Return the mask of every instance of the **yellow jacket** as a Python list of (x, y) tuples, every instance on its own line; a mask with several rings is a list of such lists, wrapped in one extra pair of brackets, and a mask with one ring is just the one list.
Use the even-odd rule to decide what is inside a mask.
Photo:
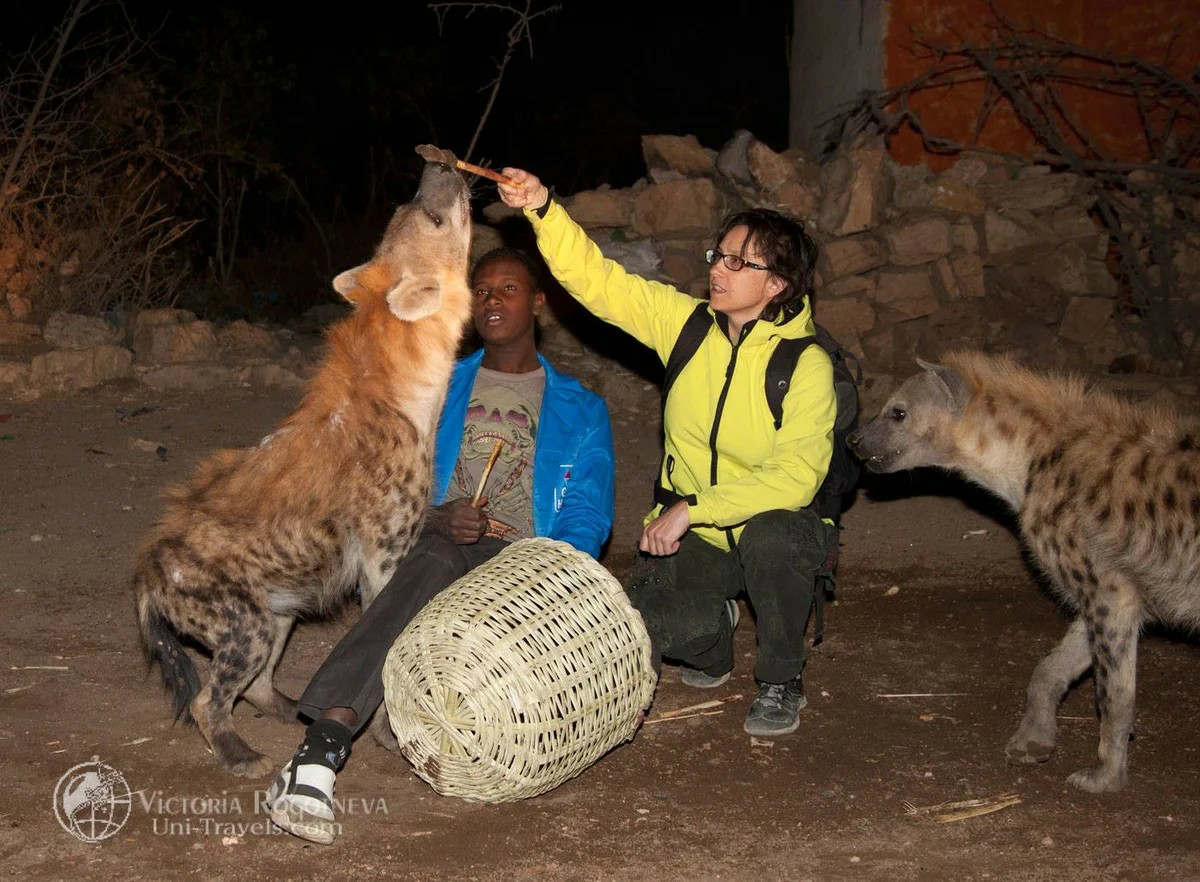
[[(805, 337), (814, 334), (810, 305), (806, 300), (802, 311), (783, 325), (760, 321), (750, 324), (737, 348), (715, 322), (697, 352), (683, 368), (668, 395), (664, 413), (664, 459), (659, 481), (682, 496), (696, 496), (690, 511), (691, 529), (715, 547), (731, 549), (749, 517), (773, 509), (797, 510), (809, 504), (824, 479), (830, 463), (836, 405), (831, 361), (821, 346), (811, 345), (802, 353), (784, 403), (782, 426), (776, 431), (763, 388), (767, 362), (779, 339)], [(697, 300), (671, 286), (632, 275), (604, 255), (559, 204), (552, 202), (542, 218), (526, 209), (540, 249), (551, 271), (568, 292), (599, 318), (617, 326), (654, 350), (664, 363)], [(656, 517), (661, 507), (657, 506), (645, 519)]]

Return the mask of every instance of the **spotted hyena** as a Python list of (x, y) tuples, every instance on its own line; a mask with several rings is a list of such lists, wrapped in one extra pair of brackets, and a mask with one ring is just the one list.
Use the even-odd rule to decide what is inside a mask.
[[(222, 451), (202, 463), (191, 480), (171, 491), (167, 512), (142, 543), (133, 582), (141, 631), (151, 662), (159, 662), (178, 717), (194, 719), (223, 769), (240, 776), (269, 774), (273, 761), (249, 747), (234, 728), (230, 709), (241, 695), (262, 711), (294, 721), (297, 705), (274, 688), (272, 675), (296, 616), (325, 613), (360, 585), (364, 607), (383, 588), (419, 533), (431, 493), (431, 462), (435, 426), (471, 303), (466, 279), (470, 231), (467, 189), (460, 175), (443, 163), (428, 162), (413, 202), (397, 209), (371, 261), (336, 276), (333, 287), (355, 306), (354, 313), (329, 330), (326, 356), (297, 410), (257, 447), (246, 451)], [(212, 651), (206, 679), (201, 679), (179, 638), (189, 637)]]
[(877, 416), (850, 439), (850, 445), (872, 471), (889, 472), (922, 466), (938, 466), (956, 471), (999, 495), (1019, 513), (1020, 533), (1057, 592), (1078, 613), (1063, 639), (1037, 667), (1029, 684), (1024, 719), (1006, 747), (1010, 763), (1045, 762), (1056, 743), (1055, 710), (1072, 682), (1092, 667), (1100, 723), (1099, 766), (1072, 773), (1068, 782), (1090, 792), (1118, 790), (1126, 783), (1127, 748), (1134, 715), (1136, 660), (1140, 628), (1151, 621), (1194, 630), (1200, 623), (1200, 424), (1160, 409), (1125, 401), (1070, 380), (1038, 375), (1005, 359), (961, 352), (947, 358), (945, 366), (921, 363), (925, 371), (903, 383)]

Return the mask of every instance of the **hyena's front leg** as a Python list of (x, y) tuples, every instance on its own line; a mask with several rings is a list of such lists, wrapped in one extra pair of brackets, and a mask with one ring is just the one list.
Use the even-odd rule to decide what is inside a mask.
[(1085, 619), (1081, 616), (1074, 621), (1061, 641), (1037, 666), (1028, 687), (1025, 714), (1017, 731), (1007, 743), (1006, 754), (1009, 762), (1015, 764), (1032, 764), (1046, 761), (1055, 748), (1057, 728), (1055, 718), (1058, 707), (1071, 683), (1086, 671), (1092, 662)]
[(1134, 589), (1121, 579), (1122, 584), (1117, 591), (1102, 591), (1090, 611), (1089, 630), (1095, 667), (1096, 702), (1100, 719), (1099, 766), (1078, 771), (1068, 777), (1068, 783), (1090, 792), (1120, 791), (1126, 783), (1128, 743), (1134, 720), (1136, 684), (1136, 663), (1141, 614)]

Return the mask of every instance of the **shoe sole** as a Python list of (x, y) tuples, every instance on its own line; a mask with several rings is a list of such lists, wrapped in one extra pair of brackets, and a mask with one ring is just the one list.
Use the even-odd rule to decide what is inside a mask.
[[(693, 688), (708, 689), (716, 688), (728, 682), (731, 676), (731, 671), (719, 677), (712, 678), (702, 672), (684, 668), (681, 672), (681, 681), (686, 685)], [(697, 675), (704, 678), (703, 680), (695, 679)]]
[(299, 808), (288, 806), (277, 806), (270, 810), (270, 821), (281, 829), (304, 840), (324, 845), (332, 844), (337, 834), (334, 822), (324, 819), (317, 818)]
[[(797, 719), (789, 726), (784, 728), (756, 729), (751, 727), (755, 724), (748, 720), (744, 724), (744, 731), (749, 734), (758, 737), (771, 737), (792, 734), (798, 730), (800, 722), (798, 714), (802, 710), (807, 706), (807, 700), (806, 696), (802, 696), (797, 708)], [(755, 721), (759, 723), (765, 723), (765, 721)]]

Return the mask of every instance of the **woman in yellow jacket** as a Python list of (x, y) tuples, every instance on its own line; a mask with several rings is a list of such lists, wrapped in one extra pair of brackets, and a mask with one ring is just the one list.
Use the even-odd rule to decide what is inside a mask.
[[(654, 510), (647, 517), (628, 595), (642, 614), (657, 652), (683, 665), (682, 682), (701, 688), (720, 686), (733, 668), (733, 632), (737, 617), (736, 597), (744, 590), (758, 622), (758, 655), (754, 669), (759, 691), (746, 716), (745, 731), (762, 737), (795, 732), (805, 700), (802, 681), (808, 619), (814, 605), (816, 574), (824, 561), (829, 531), (810, 505), (830, 465), (835, 408), (831, 360), (820, 346), (808, 346), (799, 358), (777, 430), (764, 391), (767, 361), (779, 340), (814, 334), (809, 300), (817, 248), (797, 222), (770, 210), (754, 209), (729, 217), (708, 253), (712, 325), (700, 347), (678, 375), (664, 406), (664, 456)], [(566, 290), (596, 315), (630, 334), (666, 360), (697, 300), (671, 286), (634, 276), (605, 257), (535, 176), (521, 169), (507, 168), (512, 185), (499, 184), (501, 199), (529, 217), (547, 265)]]

